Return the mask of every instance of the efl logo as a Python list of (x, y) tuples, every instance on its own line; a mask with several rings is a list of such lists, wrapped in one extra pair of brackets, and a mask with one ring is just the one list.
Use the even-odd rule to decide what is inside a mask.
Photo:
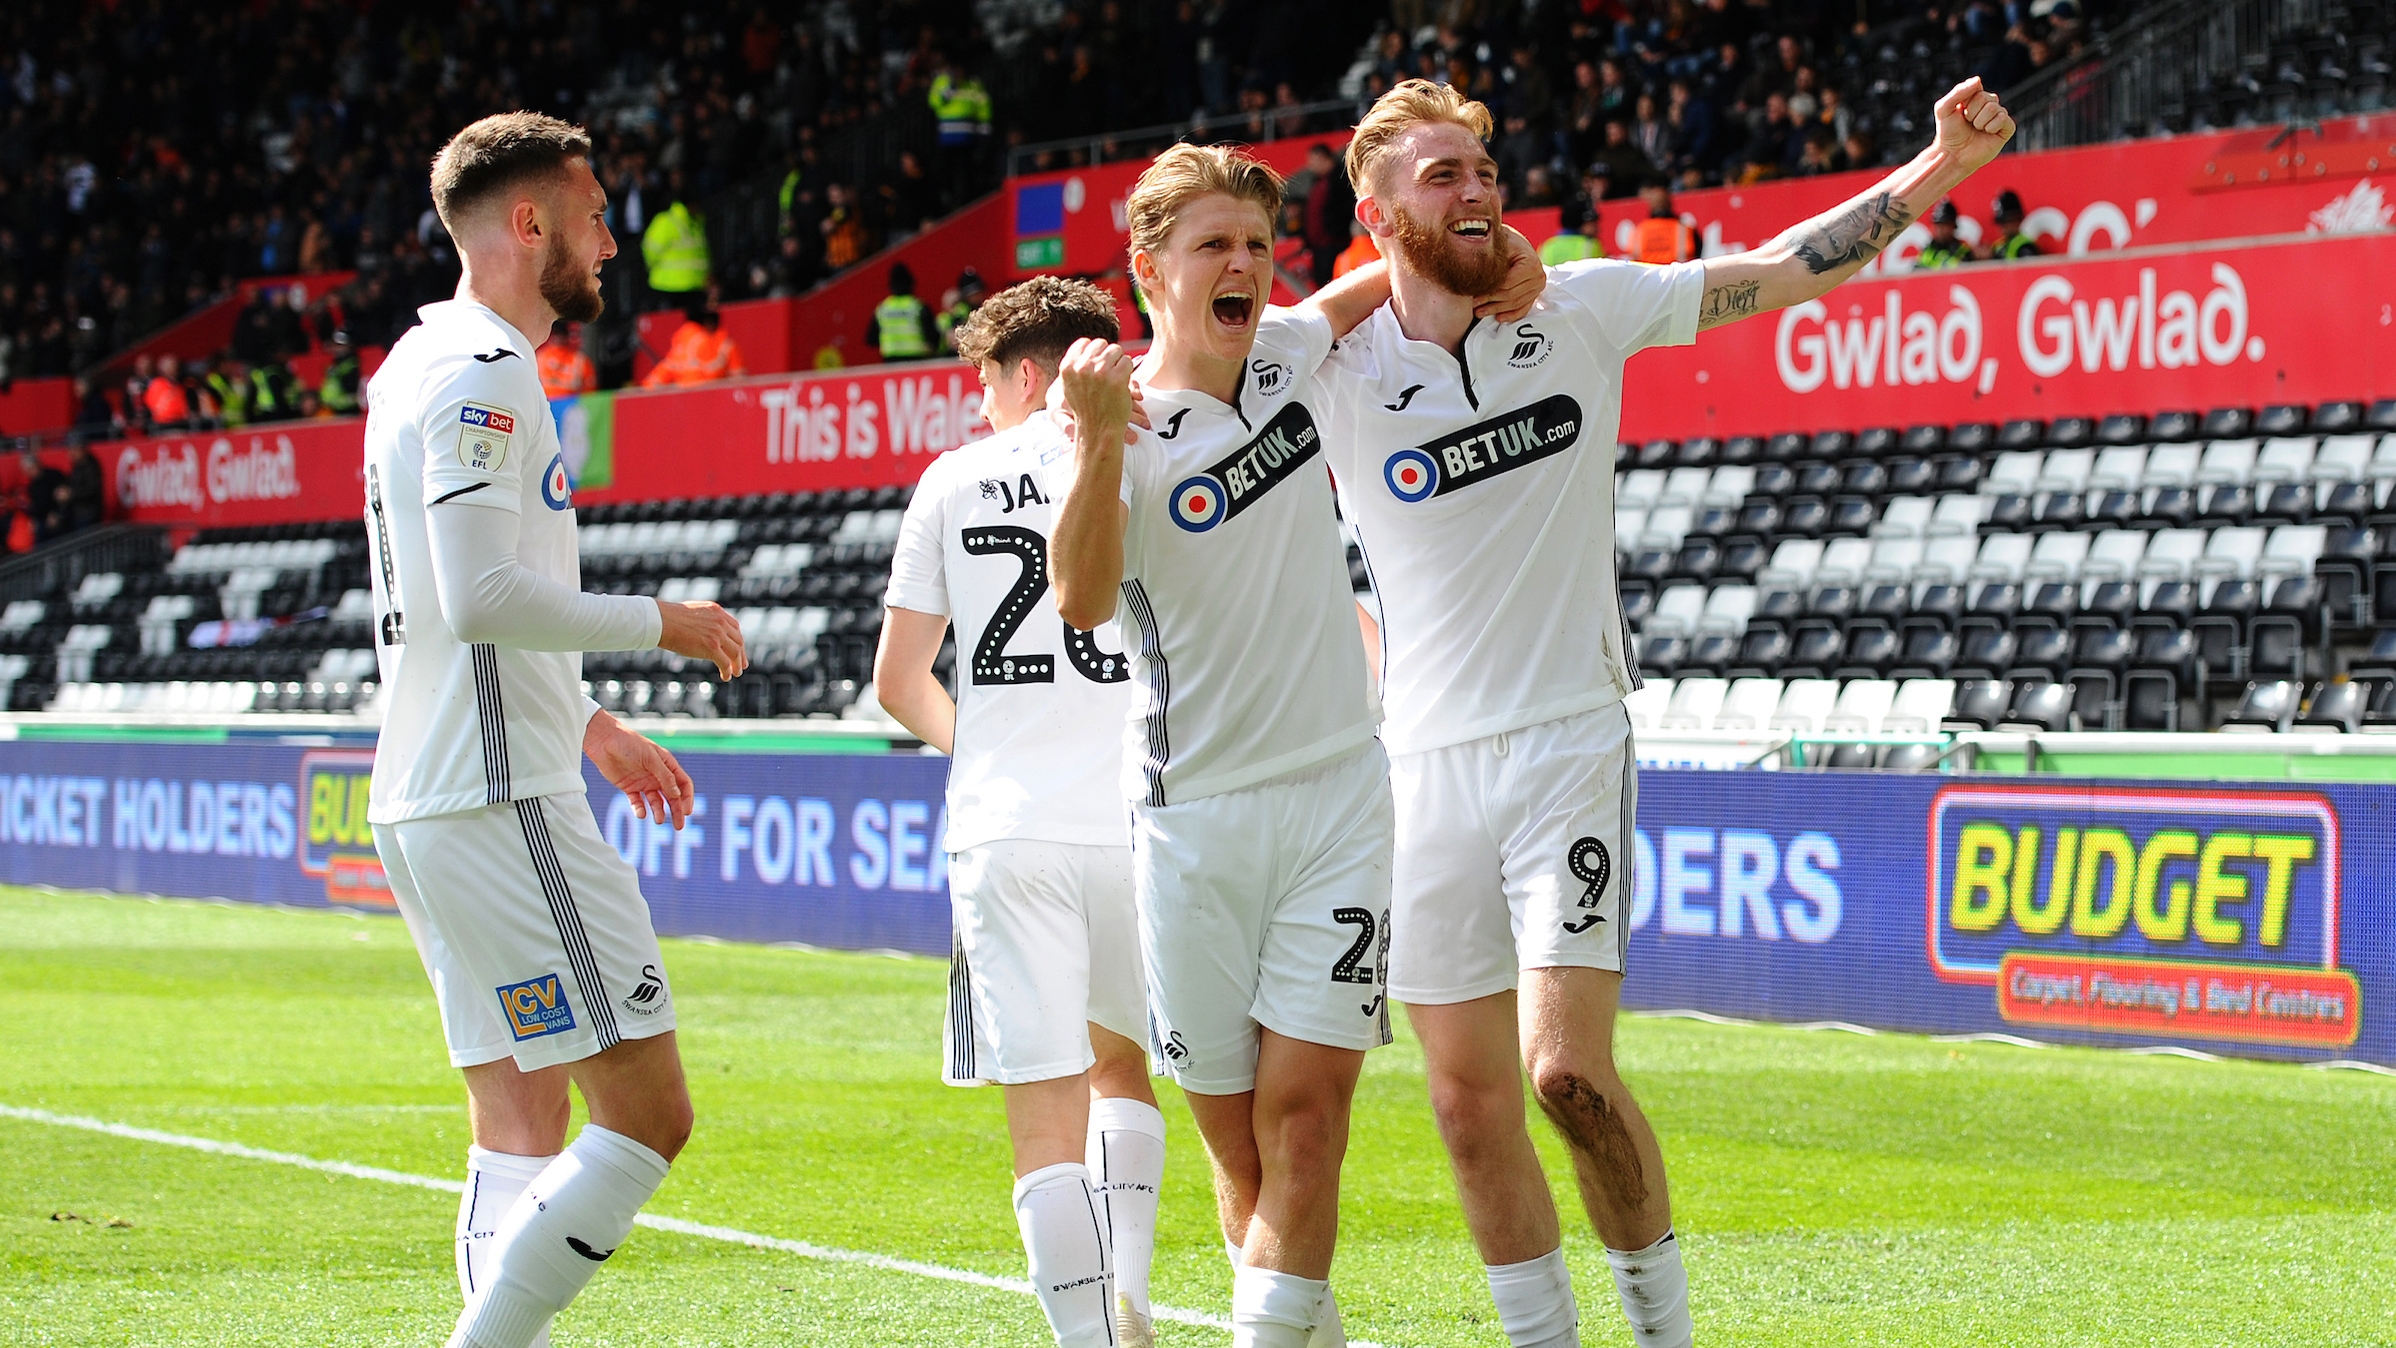
[(500, 987), (495, 990), (506, 1014), (514, 1037), (517, 1041), (574, 1030), (575, 1022), (571, 1007), (564, 994), (560, 977), (552, 973), (533, 980)]
[(2360, 1027), (2359, 988), (2338, 963), (2341, 864), (2339, 822), (2327, 799), (2313, 793), (1958, 785), (1939, 791), (1930, 813), (1926, 931), (1930, 964), (1941, 980), (1995, 985), (1999, 1012), (2009, 1020), (2082, 1029), (2322, 1046), (2352, 1043)]
[(369, 750), (313, 751), (302, 755), (298, 798), (305, 803), (305, 820), (298, 860), (303, 873), (324, 878), (328, 901), (337, 904), (391, 908), (395, 904), (367, 820), (373, 753)]

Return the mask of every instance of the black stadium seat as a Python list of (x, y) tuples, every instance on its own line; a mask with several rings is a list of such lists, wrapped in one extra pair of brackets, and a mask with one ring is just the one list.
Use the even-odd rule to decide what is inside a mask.
[(2012, 666), (2016, 650), (2016, 639), (2010, 630), (1991, 627), (1978, 627), (1961, 634), (1960, 650), (1951, 672), (1954, 677), (1965, 679), (1993, 679), (2006, 677)]
[(1839, 665), (1831, 676), (1841, 680), (1857, 678), (1880, 678), (1889, 670), (1898, 653), (1897, 636), (1886, 627), (1860, 625), (1849, 629)]
[(2265, 407), (2255, 422), (2254, 433), (2261, 436), (2291, 436), (2300, 434), (2307, 430), (2310, 419), (2309, 409), (2301, 405), (2280, 404)]
[(2200, 430), (2200, 415), (2192, 411), (2169, 411), (2155, 414), (2148, 428), (2149, 437), (2156, 442), (2173, 443), (2184, 442), (2198, 437)]
[(2198, 428), (2197, 437), (2207, 439), (2237, 438), (2253, 433), (2254, 415), (2250, 408), (2232, 406), (2213, 408), (2205, 414)]
[(1941, 728), (1992, 730), (2002, 720), (2012, 698), (2012, 685), (2005, 679), (1966, 679), (1957, 684), (1952, 704)]
[(1964, 423), (1954, 427), (1947, 437), (1947, 448), (1952, 451), (1968, 454), (1981, 454), (1994, 451), (1997, 447), (1997, 427), (1992, 423)]
[(2034, 677), (2016, 683), (2014, 698), (1998, 728), (2021, 728), (2044, 733), (2061, 733), (2073, 729), (2073, 689), (2067, 684)]
[(2038, 674), (2050, 679), (2061, 679), (2069, 668), (2072, 644), (2067, 634), (2057, 629), (2040, 627), (2024, 629), (2017, 634), (2015, 654), (2010, 668), (2015, 678)]
[(1711, 468), (1718, 462), (1721, 446), (1720, 441), (1712, 437), (1694, 437), (1680, 443), (1673, 459), (1674, 466)]
[(1761, 438), (1753, 436), (1735, 436), (1724, 441), (1720, 453), (1719, 462), (1724, 465), (1752, 465), (1762, 461), (1764, 444)]
[(2340, 680), (2322, 684), (2293, 725), (2301, 727), (2317, 727), (2344, 733), (2359, 732), (2372, 685)]
[(1911, 678), (1944, 678), (1957, 658), (1958, 642), (1952, 633), (1936, 627), (1916, 627), (1904, 632), (1897, 665), (1890, 671), (1890, 677), (1901, 680)]
[(2351, 401), (2323, 403), (2315, 409), (2309, 430), (2317, 434), (2341, 434), (2355, 432), (2361, 428), (2363, 419), (2362, 403)]
[(2042, 447), (2046, 442), (2046, 424), (2039, 419), (2023, 418), (2007, 421), (1997, 433), (1995, 448), (2008, 451), (2027, 450)]
[(1784, 630), (1776, 627), (1760, 627), (1751, 625), (1740, 641), (1736, 664), (1724, 670), (1725, 677), (1777, 677), (1788, 660), (1790, 648), (1790, 638)]
[(2095, 437), (2095, 423), (2089, 418), (2082, 416), (2069, 416), (2055, 419), (2047, 429), (2047, 443), (2059, 448), (2080, 448), (2089, 445)]
[(2147, 419), (2135, 413), (2112, 413), (2101, 419), (2096, 428), (2095, 438), (2099, 444), (2120, 446), (2138, 444), (2146, 437)]
[(1793, 640), (1789, 657), (1778, 673), (1782, 678), (1825, 678), (1837, 664), (1843, 649), (1843, 639), (1837, 628), (1825, 627), (1800, 628)]
[(1948, 429), (1941, 425), (1925, 424), (1910, 427), (1905, 431), (1899, 443), (1900, 449), (1909, 454), (1926, 456), (1936, 454), (1948, 448)]
[(2273, 731), (2286, 731), (2296, 711), (2301, 690), (2301, 684), (2290, 680), (2269, 680), (2249, 683), (2234, 710), (2222, 722), (2224, 727), (2240, 727)]

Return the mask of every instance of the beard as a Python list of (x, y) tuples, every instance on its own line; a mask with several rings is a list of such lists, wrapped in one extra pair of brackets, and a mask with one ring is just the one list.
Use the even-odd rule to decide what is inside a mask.
[(1465, 253), (1446, 229), (1418, 220), (1403, 208), (1394, 206), (1389, 213), (1394, 225), (1394, 241), (1409, 266), (1435, 284), (1459, 296), (1478, 297), (1497, 290), (1508, 268), (1508, 260), (1495, 246), (1497, 220), (1491, 218), (1491, 246), (1477, 256)]
[(597, 319), (603, 311), (604, 301), (596, 276), (577, 266), (560, 233), (552, 233), (549, 238), (539, 279), (539, 292), (544, 302), (563, 321), (587, 324)]

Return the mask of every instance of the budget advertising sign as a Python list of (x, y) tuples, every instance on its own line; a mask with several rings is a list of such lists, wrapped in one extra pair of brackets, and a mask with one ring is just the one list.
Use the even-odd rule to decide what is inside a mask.
[[(1630, 951), (1625, 1004), (1792, 1022), (1838, 1021), (1907, 1032), (1992, 1033), (2103, 1046), (2173, 1045), (2248, 1057), (2396, 1061), (2396, 786), (2134, 783), (1643, 768), (1631, 857), (1574, 869), (1596, 890), (1621, 884)], [(393, 902), (365, 817), (372, 743), (290, 743), (264, 736), (207, 746), (0, 740), (0, 882), (386, 910)], [(586, 773), (602, 835), (638, 874), (661, 934), (943, 955), (950, 950), (942, 759), (912, 755), (793, 755), (683, 754), (698, 794), (685, 829), (639, 819), (622, 797)]]

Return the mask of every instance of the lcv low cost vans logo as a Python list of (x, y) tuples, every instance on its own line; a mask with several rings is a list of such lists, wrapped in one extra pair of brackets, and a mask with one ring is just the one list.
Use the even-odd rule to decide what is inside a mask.
[(2351, 1044), (2360, 1028), (2360, 988), (2339, 965), (2340, 841), (2337, 816), (2325, 797), (2307, 793), (1957, 786), (1940, 791), (1929, 814), (1928, 961), (1943, 981), (1995, 985), (1999, 1013), (2010, 1021), (2094, 1031), (2326, 1046)]

